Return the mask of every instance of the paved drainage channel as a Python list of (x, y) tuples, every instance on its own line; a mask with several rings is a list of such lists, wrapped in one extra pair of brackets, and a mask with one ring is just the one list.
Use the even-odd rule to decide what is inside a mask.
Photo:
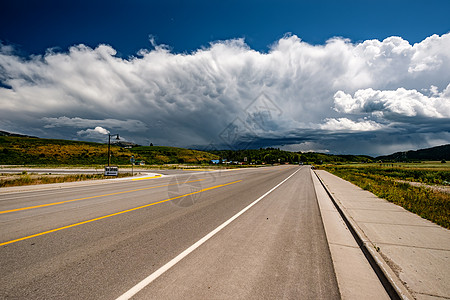
[(366, 245), (356, 231), (330, 192), (320, 177), (319, 177), (315, 171), (314, 173), (318, 179), (336, 208), (361, 250), (380, 281), (391, 299), (404, 299), (401, 295), (401, 291), (397, 290), (394, 285), (381, 267), (377, 264), (376, 260), (372, 255), (368, 249)]

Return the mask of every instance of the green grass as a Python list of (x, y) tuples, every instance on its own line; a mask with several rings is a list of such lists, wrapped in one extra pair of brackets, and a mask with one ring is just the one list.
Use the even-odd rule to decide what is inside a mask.
[(430, 168), (430, 166), (425, 165), (422, 167), (400, 165), (388, 166), (382, 166), (371, 164), (373, 165), (341, 166), (337, 167), (341, 170), (350, 170), (356, 174), (365, 174), (378, 175), (401, 180), (432, 184), (443, 184), (444, 181), (450, 181), (450, 168)]
[(428, 166), (421, 168), (411, 166), (393, 167), (382, 167), (374, 165), (368, 165), (364, 166), (358, 165), (348, 165), (342, 166), (329, 165), (320, 167), (342, 178), (355, 184), (360, 187), (373, 193), (379, 197), (401, 206), (410, 211), (441, 226), (450, 229), (450, 195), (427, 187), (412, 186), (399, 180), (429, 184), (440, 184), (450, 181), (450, 169), (446, 168), (434, 169)]
[(439, 162), (441, 161), (425, 161), (423, 162), (414, 163), (410, 163), (404, 164), (406, 163), (398, 163), (393, 165), (398, 166), (405, 168), (422, 168), (437, 169), (450, 170), (450, 162), (444, 163)]

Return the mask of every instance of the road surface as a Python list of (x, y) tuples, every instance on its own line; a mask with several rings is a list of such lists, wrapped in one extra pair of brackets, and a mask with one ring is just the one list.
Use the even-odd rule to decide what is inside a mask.
[(95, 185), (5, 194), (0, 194), (0, 299), (114, 299), (131, 296), (136, 299), (336, 299), (340, 296), (309, 168), (305, 166), (280, 166), (262, 168), (191, 174), (187, 173), (145, 180), (122, 180)]

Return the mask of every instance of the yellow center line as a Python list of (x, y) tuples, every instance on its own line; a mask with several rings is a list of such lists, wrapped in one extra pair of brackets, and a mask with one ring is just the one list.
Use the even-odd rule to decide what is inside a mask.
[(12, 240), (6, 242), (0, 243), (0, 246), (2, 246), (10, 244), (32, 238), (44, 235), (66, 229), (74, 227), (96, 221), (104, 219), (122, 214), (133, 211), (159, 204), (170, 201), (176, 199), (196, 194), (207, 191), (226, 186), (237, 183), (243, 180), (239, 180), (237, 181), (231, 182), (224, 184), (202, 189), (198, 191), (178, 196), (160, 201), (121, 211), (111, 214), (92, 219), (73, 224), (46, 231), (39, 233)]
[[(118, 192), (106, 194), (87, 197), (74, 199), (70, 200), (62, 201), (51, 203), (33, 206), (20, 208), (12, 209), (10, 210), (0, 211), (0, 214), (2, 214), (20, 211), (32, 209), (45, 207), (67, 203), (78, 201), (102, 197), (116, 195), (133, 192), (140, 191), (157, 188), (161, 187), (165, 187), (173, 185), (177, 185), (181, 183), (177, 183), (175, 184), (171, 184), (156, 186), (138, 189)], [(197, 179), (199, 180), (195, 180), (184, 182), (182, 184), (200, 181), (204, 180), (206, 179)]]
[(184, 171), (206, 171), (204, 172), (209, 171), (215, 171), (215, 169), (181, 169)]
[(149, 177), (135, 178), (131, 180), (133, 181), (144, 180), (148, 179), (152, 179), (161, 177), (163, 175), (157, 175)]

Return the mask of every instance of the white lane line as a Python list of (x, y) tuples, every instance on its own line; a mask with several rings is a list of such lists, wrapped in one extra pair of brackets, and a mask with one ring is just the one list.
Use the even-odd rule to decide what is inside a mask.
[(264, 198), (280, 186), (298, 172), (300, 168), (286, 178), (270, 190), (239, 212), (209, 233), (194, 244), (185, 250), (177, 256), (144, 279), (115, 300), (128, 300), (168, 270), (212, 237), (228, 225), (245, 212)]

